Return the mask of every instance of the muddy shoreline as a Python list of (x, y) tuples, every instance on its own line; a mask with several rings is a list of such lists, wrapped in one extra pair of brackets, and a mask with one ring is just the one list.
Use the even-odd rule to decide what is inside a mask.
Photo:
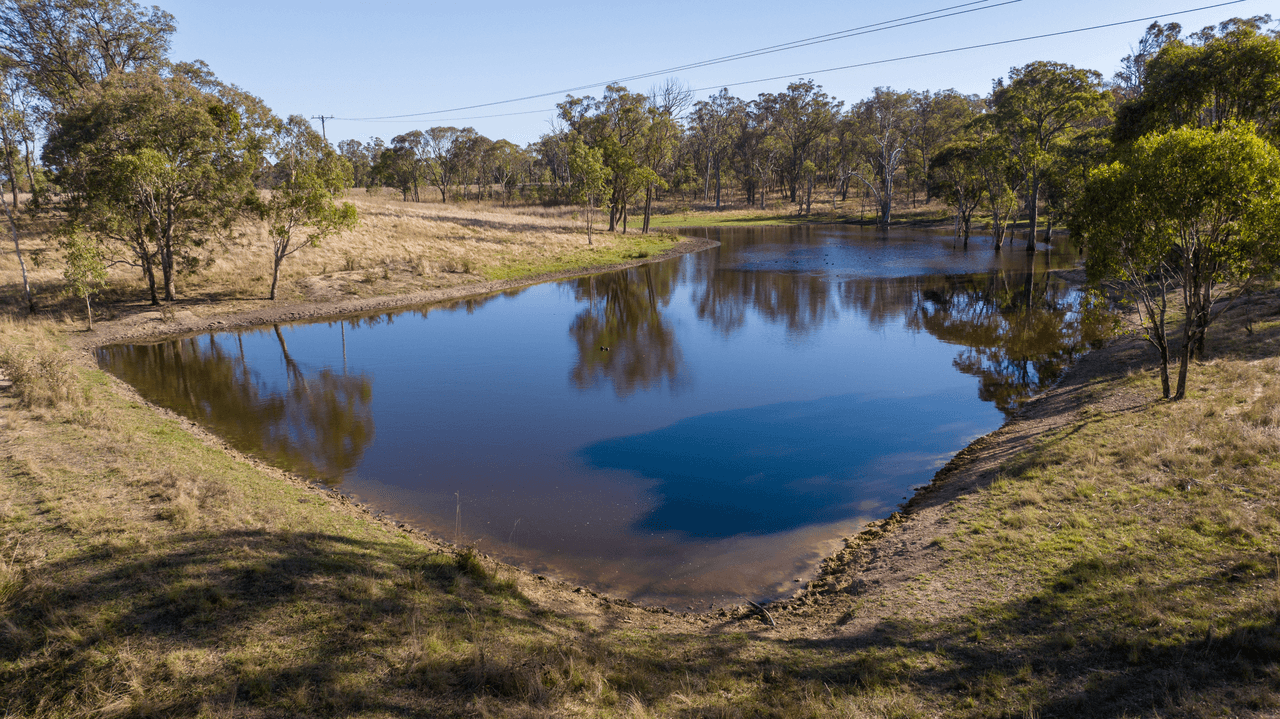
[[(891, 516), (871, 523), (859, 534), (842, 538), (844, 547), (820, 562), (816, 577), (799, 585), (793, 595), (768, 602), (771, 623), (760, 630), (808, 636), (823, 625), (847, 625), (837, 615), (841, 597), (873, 594), (879, 588), (924, 572), (939, 559), (928, 543), (947, 529), (946, 505), (985, 486), (1002, 463), (1035, 437), (1070, 422), (1084, 402), (1075, 391), (1114, 363), (1113, 353), (1142, 351), (1132, 340), (1117, 340), (1080, 358), (1055, 386), (1028, 402), (1020, 412), (996, 430), (971, 442), (941, 468), (929, 484), (919, 487)], [(94, 331), (78, 333), (81, 361), (96, 368), (92, 353), (95, 348), (119, 342), (154, 341), (198, 333), (345, 316), (450, 301), (579, 276), (630, 268), (716, 247), (718, 241), (686, 238), (668, 251), (652, 257), (615, 265), (576, 269), (513, 280), (485, 282), (417, 293), (336, 301), (269, 303), (253, 309), (224, 313), (197, 316), (185, 308), (167, 317), (149, 308), (97, 325)], [(110, 376), (110, 383), (131, 401), (138, 402), (175, 421), (205, 443), (284, 481), (305, 487), (346, 510), (443, 551), (453, 547), (449, 542), (412, 528), (381, 508), (363, 503), (345, 493), (272, 466), (242, 452), (185, 417), (147, 402), (130, 386)], [(616, 598), (565, 582), (551, 580), (556, 589), (593, 604), (604, 603), (687, 617), (702, 624), (712, 612), (682, 612), (663, 607), (639, 607), (626, 598)], [(744, 598), (745, 605), (713, 611), (731, 623), (763, 623), (763, 612)], [(524, 568), (499, 563), (531, 582), (544, 582), (548, 579)], [(1073, 285), (1084, 282), (1083, 270), (1054, 271)], [(868, 615), (857, 624), (876, 621)]]

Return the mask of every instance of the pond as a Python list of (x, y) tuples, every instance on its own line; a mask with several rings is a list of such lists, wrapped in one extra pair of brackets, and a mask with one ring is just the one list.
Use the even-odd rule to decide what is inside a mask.
[(813, 225), (687, 230), (722, 242), (719, 248), (634, 268), (448, 303), (327, 321), (212, 333), (146, 344), (108, 346), (97, 351), (100, 365), (136, 387), (147, 399), (194, 419), (246, 452), (341, 490), (443, 539), (470, 545), (528, 569), (645, 603), (699, 608), (786, 595), (863, 523), (887, 515), (969, 441), (999, 427), (1010, 412), (1049, 384), (1098, 337), (1078, 291), (1047, 270), (1076, 264), (1071, 248), (995, 254), (978, 239), (964, 252), (945, 234)]

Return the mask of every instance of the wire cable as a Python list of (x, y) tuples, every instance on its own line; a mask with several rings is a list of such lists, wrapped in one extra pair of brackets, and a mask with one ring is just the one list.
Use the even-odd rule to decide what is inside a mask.
[(1221, 3), (1129, 20), (1019, 38), (922, 53), (859, 63), (800, 73), (795, 73), (732, 83), (716, 85), (693, 89), (698, 92), (743, 85), (826, 73), (946, 54), (1061, 36), (1102, 29), (1163, 18), (1242, 3), (1248, 0), (1231, 0)]
[[(1075, 34), (1181, 15), (1243, 3), (1248, 0), (1230, 0), (1224, 2), (1150, 16), (1074, 29), (947, 49), (864, 62), (824, 69), (708, 86), (694, 89), (693, 93), (783, 79), (797, 78), (839, 71), (986, 48)], [(555, 108), (480, 116), (441, 119), (438, 121), (460, 121), (552, 112)], [(341, 120), (363, 122), (383, 122), (436, 113), (437, 112), (372, 118), (335, 118)], [(471, 107), (481, 107), (514, 102), (519, 100), (509, 100)], [(522, 99), (540, 98), (547, 95), (537, 95)], [(460, 110), (471, 108), (456, 108)]]
[(565, 94), (623, 82), (652, 77), (678, 71), (713, 65), (856, 36), (898, 28), (1016, 3), (1023, 0), (1007, 0), (998, 4), (964, 10), (944, 15), (937, 14), (988, 2), (991, 0), (974, 0), (974, 1), (880, 22), (758, 49), (666, 69), (522, 97), (448, 109), (396, 115), (359, 118), (335, 118), (348, 121), (367, 121), (394, 120), (475, 109)]

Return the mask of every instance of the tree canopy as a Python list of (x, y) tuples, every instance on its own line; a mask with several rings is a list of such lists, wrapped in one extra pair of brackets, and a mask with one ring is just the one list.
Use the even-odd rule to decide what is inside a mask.
[[(1204, 128), (1182, 128), (1142, 136), (1122, 159), (1094, 170), (1087, 183), (1074, 219), (1075, 229), (1087, 242), (1087, 271), (1093, 280), (1118, 278), (1143, 310), (1146, 336), (1161, 354), (1164, 397), (1184, 398), (1188, 366), (1193, 348), (1202, 342), (1206, 328), (1230, 303), (1217, 303), (1227, 289), (1239, 294), (1253, 278), (1278, 266), (1280, 251), (1280, 151), (1258, 136), (1253, 125), (1228, 123), (1220, 131)], [(1183, 314), (1177, 385), (1171, 390), (1169, 378), (1170, 348), (1166, 330), (1166, 296), (1177, 287)]]

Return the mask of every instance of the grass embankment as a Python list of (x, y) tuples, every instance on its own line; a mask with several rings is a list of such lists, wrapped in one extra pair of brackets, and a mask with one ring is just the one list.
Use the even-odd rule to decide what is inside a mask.
[[(1280, 298), (1274, 293), (1228, 316), (1210, 331), (1207, 359), (1193, 368), (1188, 400), (1161, 402), (1150, 353), (1103, 350), (1098, 373), (1064, 383), (1050, 430), (1013, 444), (1017, 423), (983, 441), (946, 469), (906, 519), (892, 518), (852, 541), (799, 600), (769, 606), (776, 628), (748, 607), (701, 617), (656, 613), (593, 597), (407, 532), (334, 495), (239, 458), (179, 420), (149, 408), (107, 375), (68, 360), (65, 347), (76, 325), (47, 319), (0, 324), (0, 362), (14, 385), (0, 391), (0, 710), (11, 716), (779, 716), (1140, 716), (1269, 715), (1280, 706)], [(942, 518), (913, 558), (901, 554), (923, 525), (929, 500), (967, 482), (973, 487), (934, 507)], [(906, 576), (866, 563), (869, 552), (882, 563), (912, 560)], [(1005, 457), (990, 479), (973, 478), (977, 462)]]

